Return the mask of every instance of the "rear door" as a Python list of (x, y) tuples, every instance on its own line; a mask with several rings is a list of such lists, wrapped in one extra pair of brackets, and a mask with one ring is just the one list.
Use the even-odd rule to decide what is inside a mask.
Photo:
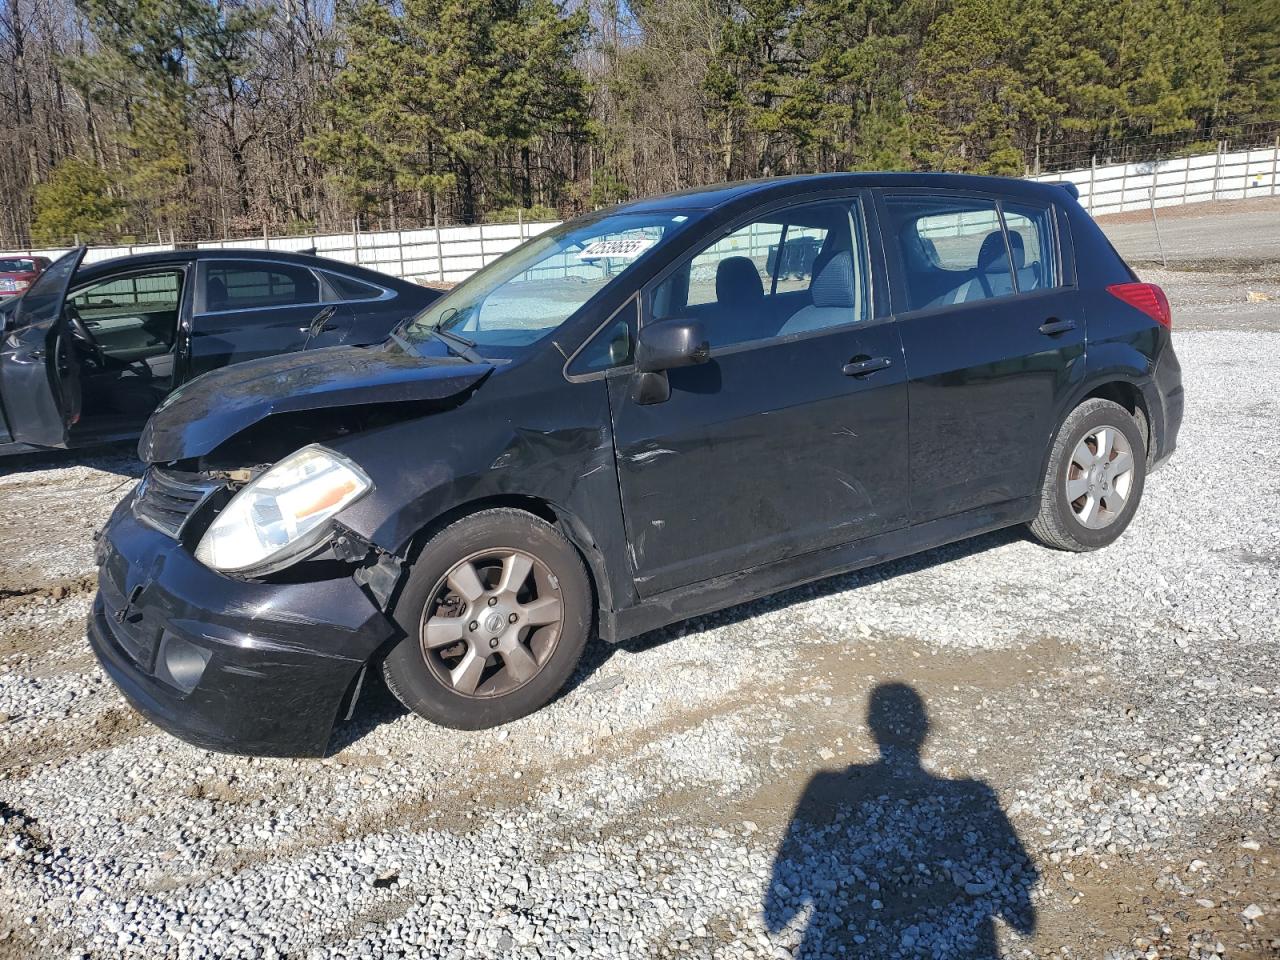
[(85, 247), (79, 247), (67, 253), (41, 274), (18, 303), (0, 348), (0, 390), (10, 433), (14, 441), (45, 447), (67, 447), (70, 428), (80, 417), (79, 364), (64, 316), (64, 304), (71, 281), (85, 254)]
[(961, 196), (942, 191), (884, 190), (878, 198), (883, 237), (893, 272), (893, 292), (909, 377), (910, 427), (911, 519), (916, 523), (1033, 495), (1038, 491), (1043, 454), (1057, 426), (1055, 419), (1062, 399), (1083, 374), (1085, 342), (1084, 316), (1074, 284), (1073, 266), (1055, 207), (1050, 203), (992, 196)]
[(329, 301), (327, 291), (314, 271), (300, 264), (283, 261), (219, 259), (199, 261), (194, 309), (187, 333), (187, 379), (227, 364), (344, 342), (351, 316)]

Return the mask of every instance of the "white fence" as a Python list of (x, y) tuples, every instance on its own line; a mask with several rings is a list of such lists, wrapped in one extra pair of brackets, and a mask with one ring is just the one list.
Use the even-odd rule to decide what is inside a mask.
[[(1231, 151), (1221, 148), (1214, 153), (1173, 159), (1099, 166), (1041, 175), (1032, 179), (1043, 181), (1071, 181), (1078, 186), (1081, 202), (1094, 216), (1156, 206), (1280, 195), (1280, 141), (1270, 147)], [(315, 249), (317, 254), (412, 280), (435, 282), (458, 282), (520, 243), (557, 225), (553, 222), (499, 224), (287, 237), (232, 239), (197, 243), (198, 248), (244, 248), (289, 251)], [(127, 246), (89, 248), (87, 261), (173, 249), (172, 244), (144, 244)], [(15, 252), (1, 256), (43, 255), (56, 258), (66, 248)]]
[(1230, 200), (1280, 195), (1280, 143), (1279, 139), (1273, 146), (1228, 152), (1221, 147), (1215, 153), (1171, 159), (1090, 167), (1080, 170), (1047, 174), (1032, 178), (1041, 181), (1070, 181), (1079, 188), (1081, 204), (1094, 216), (1149, 208), (1153, 201), (1156, 207), (1219, 200)]
[[(303, 236), (233, 239), (197, 242), (197, 248), (231, 248), (298, 252), (313, 249), (321, 256), (363, 266), (391, 275), (420, 281), (443, 282), (460, 281), (522, 242), (557, 225), (558, 221), (502, 224)], [(116, 257), (173, 250), (174, 244), (140, 244), (114, 247), (90, 247), (86, 254), (86, 262), (95, 262)], [(48, 248), (1, 254), (12, 256), (33, 255), (57, 258), (69, 248)]]

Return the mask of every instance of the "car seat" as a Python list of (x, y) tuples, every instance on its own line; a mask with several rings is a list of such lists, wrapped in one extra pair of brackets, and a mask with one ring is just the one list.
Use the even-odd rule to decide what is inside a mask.
[(840, 251), (831, 257), (813, 279), (810, 288), (812, 303), (800, 309), (782, 325), (778, 335), (788, 335), (845, 324), (861, 318), (859, 289), (854, 274), (852, 255), (849, 251)]

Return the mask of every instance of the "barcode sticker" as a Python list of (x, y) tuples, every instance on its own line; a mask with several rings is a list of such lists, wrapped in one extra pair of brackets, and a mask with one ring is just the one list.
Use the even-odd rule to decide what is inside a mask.
[(631, 259), (636, 258), (653, 245), (654, 239), (647, 237), (627, 239), (601, 240), (593, 242), (583, 249), (576, 257), (581, 260), (598, 259), (606, 258)]

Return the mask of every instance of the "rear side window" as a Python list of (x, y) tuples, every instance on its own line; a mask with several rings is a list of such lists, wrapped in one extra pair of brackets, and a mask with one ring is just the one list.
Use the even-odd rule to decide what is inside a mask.
[(890, 232), (902, 265), (909, 310), (971, 303), (1059, 285), (1059, 276), (1053, 239), (1052, 207), (1045, 205), (950, 197), (903, 195), (886, 197)]
[(204, 284), (204, 309), (209, 312), (318, 303), (320, 299), (318, 282), (315, 276), (305, 268), (282, 264), (245, 263), (209, 263), (206, 268)]
[(1051, 207), (1021, 203), (1004, 202), (1001, 206), (1008, 234), (1018, 292), (1052, 288), (1060, 286), (1055, 253)]

